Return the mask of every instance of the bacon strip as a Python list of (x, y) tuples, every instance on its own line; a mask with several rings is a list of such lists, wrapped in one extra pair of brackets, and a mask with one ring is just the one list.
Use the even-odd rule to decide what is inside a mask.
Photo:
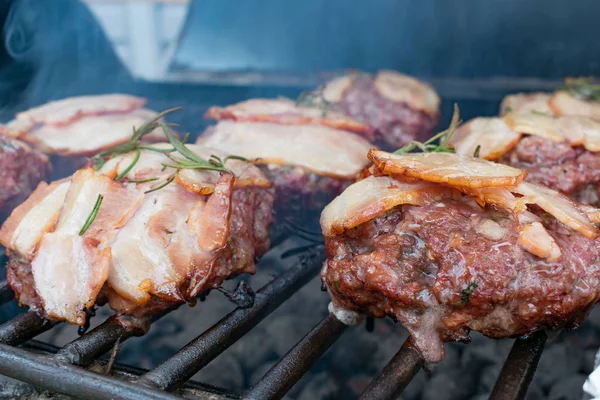
[(349, 186), (345, 191), (326, 206), (321, 215), (321, 224), (324, 236), (338, 235), (374, 218), (384, 212), (402, 204), (421, 205), (444, 198), (449, 198), (460, 195), (450, 188), (428, 182), (406, 183), (399, 182), (389, 177), (382, 176), (378, 177), (370, 176)]
[(50, 102), (17, 114), (17, 120), (26, 121), (32, 124), (37, 124), (41, 123), (58, 126), (62, 126), (67, 125), (82, 117), (86, 116), (123, 113), (127, 113), (134, 110), (142, 107), (146, 103), (146, 99), (124, 94), (105, 94), (107, 95), (86, 96), (72, 97)]
[(493, 187), (513, 187), (521, 183), (527, 173), (515, 168), (468, 156), (451, 153), (420, 153), (398, 154), (388, 153), (374, 149), (370, 149), (368, 156), (382, 173), (394, 176), (401, 175), (437, 183), (445, 183), (452, 186), (472, 188)]
[[(36, 254), (31, 264), (36, 290), (49, 317), (67, 321), (80, 325), (84, 324), (86, 319), (85, 310), (93, 305), (99, 292), (107, 278), (111, 252), (108, 246), (115, 230), (124, 224), (133, 211), (139, 205), (140, 198), (139, 194), (130, 192), (106, 177), (94, 173), (93, 169), (84, 169), (75, 173), (68, 191), (55, 230), (43, 236)], [(78, 234), (87, 219), (100, 193), (104, 196), (104, 201), (93, 223), (82, 237)]]
[(198, 138), (197, 143), (226, 152), (242, 156), (261, 164), (272, 164), (296, 166), (302, 167), (317, 174), (330, 176), (343, 179), (354, 179), (368, 162), (365, 156), (371, 146), (369, 142), (358, 136), (344, 131), (336, 130), (322, 126), (309, 125), (291, 126), (269, 123), (247, 123), (228, 121), (221, 121), (209, 132)]
[(361, 134), (370, 140), (374, 139), (372, 129), (367, 125), (343, 114), (330, 110), (313, 107), (301, 106), (292, 101), (283, 99), (252, 99), (225, 107), (211, 107), (204, 117), (219, 120), (231, 120), (243, 122), (267, 122), (288, 125), (320, 125), (334, 129), (339, 129)]
[(375, 90), (379, 92), (382, 96), (392, 101), (407, 104), (410, 108), (421, 111), (427, 114), (433, 114), (439, 111), (440, 98), (431, 86), (414, 78), (395, 71), (387, 70), (383, 70), (377, 73), (374, 83)]
[(451, 138), (448, 143), (454, 148), (457, 154), (461, 154), (473, 156), (479, 145), (479, 157), (488, 160), (493, 160), (500, 157), (515, 146), (523, 135), (512, 130), (505, 122), (503, 118), (488, 118), (480, 117), (474, 119), (459, 127)]

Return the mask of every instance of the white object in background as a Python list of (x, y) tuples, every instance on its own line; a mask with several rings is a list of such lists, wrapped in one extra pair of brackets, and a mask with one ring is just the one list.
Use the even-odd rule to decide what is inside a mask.
[(151, 80), (161, 80), (166, 76), (170, 63), (175, 52), (179, 36), (187, 15), (189, 0), (84, 0), (101, 24), (119, 56), (130, 71), (136, 77)]
[(600, 400), (600, 350), (596, 355), (594, 365), (595, 369), (589, 376), (585, 382), (583, 388), (584, 394), (584, 398), (592, 400)]

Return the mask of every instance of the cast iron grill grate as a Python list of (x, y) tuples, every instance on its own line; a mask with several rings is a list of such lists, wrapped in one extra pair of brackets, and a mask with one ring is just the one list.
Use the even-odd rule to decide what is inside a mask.
[[(237, 308), (151, 371), (118, 365), (108, 365), (98, 358), (129, 338), (144, 334), (133, 324), (124, 324), (117, 318), (111, 317), (97, 327), (63, 347), (59, 348), (33, 340), (38, 335), (53, 328), (57, 323), (45, 319), (30, 311), (21, 314), (0, 326), (0, 374), (28, 383), (39, 389), (87, 399), (175, 399), (183, 397), (193, 399), (275, 399), (283, 397), (308, 370), (315, 361), (337, 340), (347, 327), (330, 313), (310, 331), (257, 382), (242, 394), (236, 392), (188, 380), (238, 340), (318, 274), (324, 258), (322, 247), (317, 245), (305, 253), (297, 263), (257, 291), (254, 304), (247, 308)], [(538, 332), (525, 339), (517, 339), (506, 361), (490, 398), (495, 399), (520, 399), (524, 397), (534, 373), (546, 340), (546, 333)], [(360, 399), (392, 399), (398, 396), (424, 364), (418, 352), (412, 348), (409, 339), (361, 395)], [(3, 281), (0, 285), (0, 304), (10, 301), (14, 295), (7, 283)]]

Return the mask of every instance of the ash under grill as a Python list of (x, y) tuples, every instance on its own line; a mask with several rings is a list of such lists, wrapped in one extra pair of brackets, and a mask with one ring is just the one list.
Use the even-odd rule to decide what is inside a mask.
[[(332, 314), (328, 315), (311, 330), (255, 384), (242, 393), (189, 380), (199, 371), (235, 343), (260, 322), (318, 274), (324, 258), (322, 247), (314, 244), (300, 255), (299, 261), (257, 291), (253, 306), (246, 308), (237, 308), (155, 368), (148, 371), (112, 363), (118, 346), (127, 339), (144, 334), (144, 329), (113, 316), (90, 331), (61, 348), (33, 340), (38, 335), (55, 327), (56, 323), (46, 320), (31, 311), (21, 314), (0, 326), (0, 374), (31, 384), (38, 389), (89, 399), (173, 399), (177, 398), (200, 399), (281, 399), (343, 333), (348, 328)], [(490, 398), (495, 399), (515, 399), (524, 398), (542, 352), (547, 334), (539, 332), (526, 339), (516, 339)], [(409, 339), (361, 395), (360, 399), (392, 399), (397, 397), (423, 366), (423, 360), (412, 347)], [(3, 282), (0, 287), (0, 301), (5, 304), (14, 297), (7, 283)], [(112, 350), (113, 355), (108, 360), (99, 358)]]

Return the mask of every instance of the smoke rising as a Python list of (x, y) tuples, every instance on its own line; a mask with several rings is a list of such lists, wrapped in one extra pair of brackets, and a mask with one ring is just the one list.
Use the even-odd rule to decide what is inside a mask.
[(118, 58), (101, 27), (87, 7), (78, 0), (5, 0), (0, 2), (0, 21), (3, 25), (0, 53), (0, 118), (4, 120), (11, 119), (15, 112), (56, 99), (76, 95), (131, 91), (134, 81)]

